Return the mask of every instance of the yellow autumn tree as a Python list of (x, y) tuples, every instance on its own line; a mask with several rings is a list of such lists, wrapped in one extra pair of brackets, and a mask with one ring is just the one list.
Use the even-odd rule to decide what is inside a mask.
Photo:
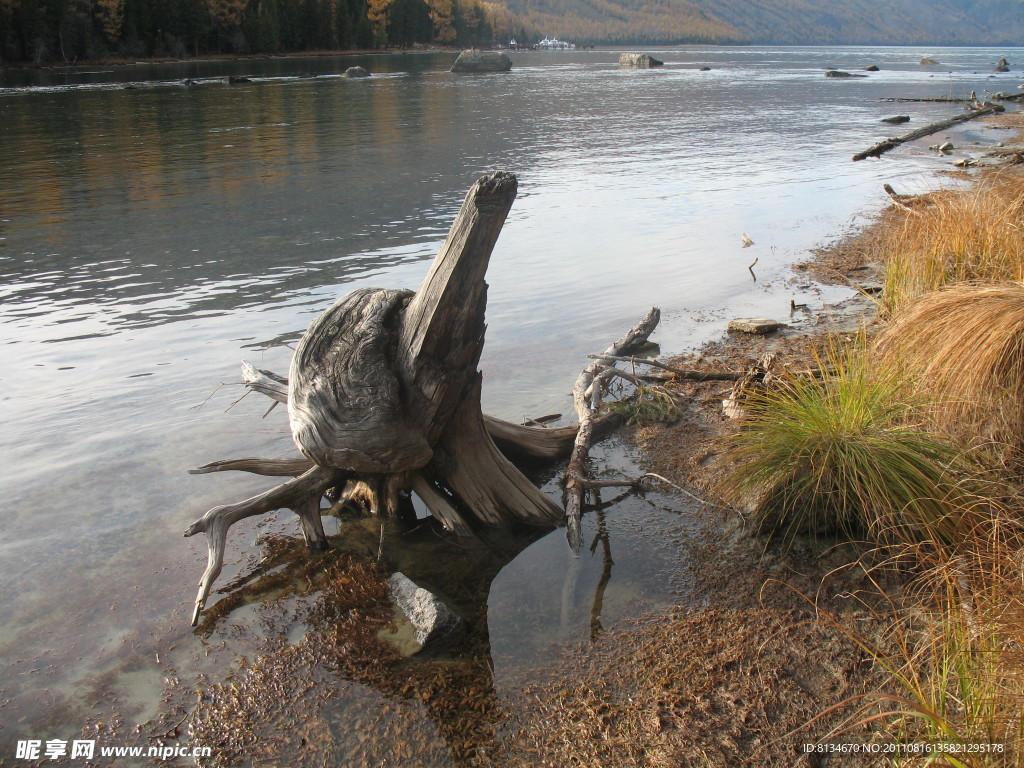
[(387, 44), (387, 10), (395, 0), (368, 0), (367, 17), (370, 23), (373, 34), (375, 46), (381, 47)]
[(207, 10), (216, 23), (224, 29), (234, 29), (241, 25), (244, 12), (248, 4), (248, 0), (204, 0)]
[(124, 15), (125, 0), (96, 0), (95, 6), (96, 14), (103, 32), (109, 42), (117, 42), (121, 37)]
[(456, 31), (454, 27), (454, 0), (427, 0), (430, 18), (433, 24), (434, 42), (446, 44), (454, 43), (456, 36)]

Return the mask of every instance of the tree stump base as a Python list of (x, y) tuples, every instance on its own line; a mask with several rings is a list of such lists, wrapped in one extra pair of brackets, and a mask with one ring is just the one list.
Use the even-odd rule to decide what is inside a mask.
[[(485, 274), (494, 245), (517, 193), (516, 176), (499, 171), (480, 178), (470, 190), (418, 293), (365, 287), (347, 294), (314, 320), (298, 345), (287, 378), (243, 363), (243, 379), (249, 388), (287, 405), (292, 436), (303, 457), (290, 459), (247, 458), (217, 461), (192, 471), (196, 473), (236, 470), (292, 478), (275, 488), (243, 501), (210, 509), (185, 531), (185, 536), (206, 533), (209, 561), (200, 583), (191, 623), (196, 626), (213, 584), (222, 569), (228, 529), (239, 520), (285, 507), (297, 513), (307, 546), (318, 550), (328, 546), (320, 518), (320, 499), (325, 495), (380, 515), (397, 516), (410, 508), (409, 494), (418, 496), (441, 525), (455, 536), (470, 536), (481, 527), (523, 525), (550, 529), (565, 522), (564, 511), (543, 493), (505, 456), (549, 460), (568, 455), (575, 447), (579, 464), (581, 431), (587, 441), (617, 424), (618, 416), (581, 420), (584, 426), (553, 429), (520, 426), (482, 415), (480, 402), (481, 376), (477, 368), (484, 341), (486, 296)], [(640, 332), (628, 337), (643, 342), (657, 322), (655, 309)], [(570, 474), (572, 490), (580, 490), (579, 468)], [(580, 493), (574, 491), (573, 513), (578, 523)]]

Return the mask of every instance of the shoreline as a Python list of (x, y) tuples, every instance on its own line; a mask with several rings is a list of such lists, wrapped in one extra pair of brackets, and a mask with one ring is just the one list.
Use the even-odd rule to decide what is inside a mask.
[(206, 63), (213, 62), (256, 61), (282, 60), (306, 58), (327, 58), (347, 56), (369, 56), (423, 53), (431, 54), (442, 53), (458, 53), (460, 49), (446, 46), (415, 46), (404, 49), (358, 49), (331, 51), (325, 50), (270, 54), (206, 54), (201, 56), (132, 58), (108, 57), (65, 63), (36, 64), (17, 62), (0, 62), (0, 71), (68, 71), (99, 66), (122, 67)]

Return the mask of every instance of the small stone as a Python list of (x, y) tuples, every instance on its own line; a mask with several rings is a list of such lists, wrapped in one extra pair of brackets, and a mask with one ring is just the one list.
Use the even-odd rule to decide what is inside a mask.
[(728, 330), (732, 332), (739, 332), (751, 334), (767, 334), (777, 330), (781, 327), (781, 323), (772, 319), (762, 318), (739, 318), (728, 321)]
[(445, 602), (425, 588), (421, 587), (400, 572), (396, 572), (389, 581), (392, 597), (396, 604), (409, 620), (414, 629), (417, 641), (422, 648), (449, 635), (461, 621), (459, 617)]

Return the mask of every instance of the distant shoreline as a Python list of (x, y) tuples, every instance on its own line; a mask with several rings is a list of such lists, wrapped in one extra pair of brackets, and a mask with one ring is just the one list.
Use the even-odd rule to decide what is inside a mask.
[(0, 71), (8, 70), (17, 71), (59, 71), (101, 66), (124, 67), (143, 65), (160, 65), (239, 61), (263, 61), (279, 59), (324, 58), (343, 56), (365, 56), (413, 53), (458, 53), (459, 48), (440, 46), (399, 49), (367, 49), (306, 51), (275, 54), (208, 54), (195, 57), (159, 57), (137, 58), (108, 57), (58, 64), (0, 63)]

